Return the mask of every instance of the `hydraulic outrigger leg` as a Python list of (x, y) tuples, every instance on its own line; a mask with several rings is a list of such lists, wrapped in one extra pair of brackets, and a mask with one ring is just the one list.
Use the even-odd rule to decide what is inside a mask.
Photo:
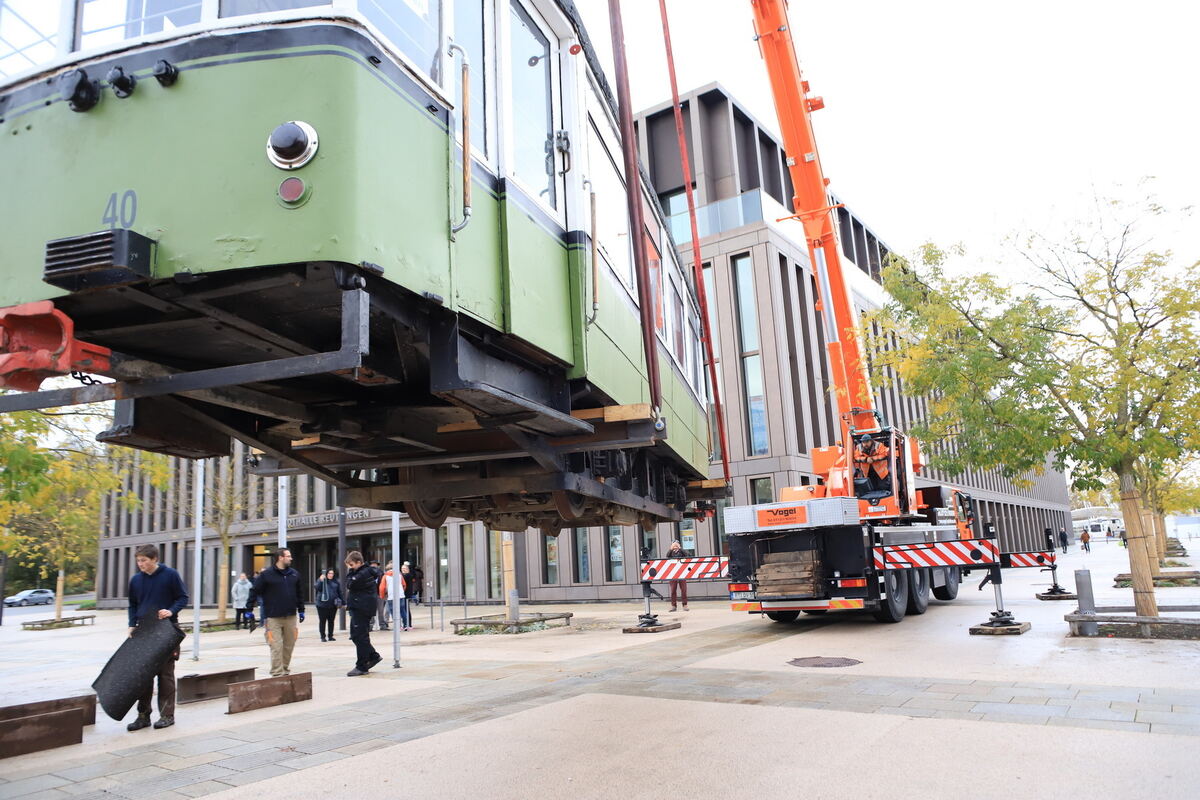
[(980, 584), (978, 588), (982, 590), (990, 581), (993, 585), (995, 594), (996, 611), (992, 612), (988, 621), (971, 627), (969, 631), (971, 635), (988, 634), (992, 635), (1015, 634), (1022, 634), (1031, 628), (1030, 622), (1016, 622), (1011, 613), (1004, 608), (1002, 592), (1002, 568), (997, 564), (989, 567), (989, 573)]
[[(1051, 572), (1052, 586), (1045, 592), (1034, 594), (1040, 600), (1076, 600), (1078, 595), (1066, 589), (1057, 582), (1057, 564), (1054, 560), (1049, 567), (1041, 570)], [(1048, 551), (1054, 553), (1055, 547), (1052, 529), (1045, 527), (1044, 532)]]

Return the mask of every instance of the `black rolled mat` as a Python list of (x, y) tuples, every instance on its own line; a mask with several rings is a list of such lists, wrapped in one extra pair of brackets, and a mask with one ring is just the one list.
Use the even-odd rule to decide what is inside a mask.
[(121, 720), (136, 703), (148, 684), (155, 678), (165, 658), (170, 658), (183, 639), (185, 634), (169, 619), (158, 619), (155, 612), (140, 619), (132, 637), (127, 638), (109, 660), (92, 685), (99, 703), (106, 714), (114, 720)]

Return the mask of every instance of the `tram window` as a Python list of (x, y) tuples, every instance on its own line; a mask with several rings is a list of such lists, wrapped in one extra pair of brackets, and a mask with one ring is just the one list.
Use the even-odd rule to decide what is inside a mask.
[(360, 0), (358, 5), (360, 13), (365, 17), (406, 56), (436, 82), (441, 82), (440, 57), (440, 44), (442, 40), (441, 21), (441, 0)]
[(61, 7), (61, 3), (47, 3), (42, 0), (0, 0), (0, 80), (47, 62), (54, 58), (57, 48), (57, 37)]
[(555, 54), (549, 39), (530, 15), (514, 0), (510, 5), (511, 21), (510, 65), (511, 79), (511, 104), (513, 148), (512, 174), (538, 193), (539, 198), (552, 207), (557, 207), (553, 110), (552, 61)]
[(219, 11), (219, 16), (226, 17), (305, 8), (326, 5), (330, 2), (314, 2), (314, 0), (220, 0)]
[[(471, 145), (487, 158), (490, 151), (487, 132), (487, 117), (486, 88), (490, 73), (490, 60), (485, 49), (485, 33), (487, 29), (484, 0), (454, 0), (454, 41), (466, 51), (470, 62), (471, 98)], [(462, 108), (462, 95), (461, 82), (456, 71), (454, 79), (456, 108)]]
[(685, 335), (683, 315), (683, 303), (674, 281), (670, 281), (671, 297), (671, 331), (673, 343), (673, 351), (677, 361), (686, 371)]
[(628, 216), (624, 185), (619, 171), (593, 122), (589, 127), (588, 147), (589, 167), (589, 179), (597, 198), (597, 235), (599, 246), (604, 258), (626, 286), (634, 287), (633, 270), (630, 248)]
[(79, 47), (84, 50), (99, 47), (142, 36), (200, 23), (202, 2), (198, 0), (84, 0), (79, 31)]

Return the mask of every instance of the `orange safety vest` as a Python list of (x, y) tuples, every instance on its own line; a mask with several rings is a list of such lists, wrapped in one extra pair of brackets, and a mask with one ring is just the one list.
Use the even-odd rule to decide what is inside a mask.
[(866, 477), (873, 470), (880, 479), (887, 479), (889, 475), (888, 461), (890, 452), (888, 447), (873, 439), (868, 439), (855, 445), (854, 460)]

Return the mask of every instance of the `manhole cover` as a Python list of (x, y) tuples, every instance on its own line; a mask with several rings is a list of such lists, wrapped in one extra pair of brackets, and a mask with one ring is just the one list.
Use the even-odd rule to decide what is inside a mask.
[(806, 667), (829, 668), (844, 667), (856, 665), (863, 662), (855, 659), (840, 657), (808, 657), (790, 660), (787, 664), (798, 667)]

